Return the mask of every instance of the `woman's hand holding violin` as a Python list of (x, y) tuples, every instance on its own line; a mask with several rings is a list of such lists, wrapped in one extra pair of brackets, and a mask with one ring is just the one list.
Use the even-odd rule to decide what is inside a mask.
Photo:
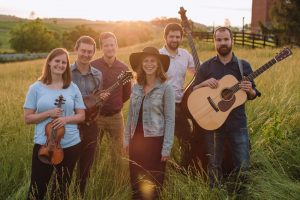
[(63, 111), (63, 109), (59, 108), (54, 108), (52, 109), (47, 111), (48, 117), (55, 118), (60, 117), (62, 115)]
[(52, 121), (53, 127), (55, 129), (57, 129), (64, 126), (68, 123), (67, 121), (67, 117), (61, 117), (57, 118)]

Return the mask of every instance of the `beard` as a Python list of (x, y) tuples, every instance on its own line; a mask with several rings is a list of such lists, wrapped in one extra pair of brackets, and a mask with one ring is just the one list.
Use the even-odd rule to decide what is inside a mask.
[(232, 49), (232, 45), (228, 46), (227, 45), (224, 45), (220, 46), (218, 49), (217, 47), (217, 52), (222, 56), (226, 56), (230, 53)]
[(168, 43), (167, 44), (168, 48), (172, 50), (177, 50), (180, 44), (179, 42), (170, 42)]

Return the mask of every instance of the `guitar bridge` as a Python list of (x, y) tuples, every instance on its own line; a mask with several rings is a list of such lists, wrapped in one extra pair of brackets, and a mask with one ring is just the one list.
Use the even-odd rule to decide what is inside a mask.
[(217, 113), (219, 110), (217, 106), (213, 101), (211, 98), (212, 97), (207, 97), (208, 101), (212, 107)]

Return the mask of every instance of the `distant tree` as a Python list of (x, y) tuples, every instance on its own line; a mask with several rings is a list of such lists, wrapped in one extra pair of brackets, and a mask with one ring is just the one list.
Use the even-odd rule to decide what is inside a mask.
[(179, 23), (182, 21), (178, 18), (172, 18), (162, 17), (158, 17), (160, 18), (156, 18), (150, 21), (150, 23), (157, 26), (164, 27), (169, 23), (176, 22), (174, 23)]
[(96, 42), (98, 37), (99, 37), (99, 33), (92, 29), (93, 28), (88, 27), (85, 25), (78, 25), (80, 26), (76, 26), (73, 30), (69, 31), (66, 31), (63, 33), (62, 40), (63, 47), (67, 48), (69, 50), (73, 50), (75, 44), (77, 40), (80, 36), (85, 35), (89, 36), (95, 39)]
[(129, 46), (135, 44), (137, 44), (152, 40), (153, 38), (153, 32), (152, 28), (153, 28), (149, 23), (141, 22), (122, 22), (117, 24), (113, 27), (111, 31), (115, 34), (118, 40), (118, 46), (120, 47)]
[(265, 32), (270, 32), (276, 35), (279, 39), (281, 43), (282, 44), (295, 43), (299, 45), (300, 45), (300, 11), (299, 13), (300, 7), (300, 1), (298, 0), (274, 0), (274, 2), (270, 10), (270, 15), (272, 20), (271, 23), (271, 28), (269, 29), (265, 27), (263, 27)]
[(37, 19), (37, 20), (30, 21), (22, 24), (16, 25), (10, 32), (11, 38), (9, 42), (10, 42), (11, 47), (17, 51), (18, 52), (46, 52), (54, 48), (59, 46), (58, 34), (54, 32), (47, 29), (41, 21), (41, 20)]

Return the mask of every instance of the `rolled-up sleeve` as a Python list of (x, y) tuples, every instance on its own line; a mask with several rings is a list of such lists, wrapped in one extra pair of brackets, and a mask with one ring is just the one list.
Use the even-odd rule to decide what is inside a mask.
[[(243, 60), (242, 59), (243, 65), (244, 75), (246, 76), (250, 75), (253, 71), (250, 65), (247, 61)], [(256, 97), (260, 97), (261, 95), (260, 91), (256, 88), (256, 85), (254, 81), (252, 79), (251, 83), (252, 81), (252, 86), (256, 93), (256, 95), (252, 98), (251, 99), (247, 93), (247, 98), (248, 100), (252, 100), (256, 98)]]

